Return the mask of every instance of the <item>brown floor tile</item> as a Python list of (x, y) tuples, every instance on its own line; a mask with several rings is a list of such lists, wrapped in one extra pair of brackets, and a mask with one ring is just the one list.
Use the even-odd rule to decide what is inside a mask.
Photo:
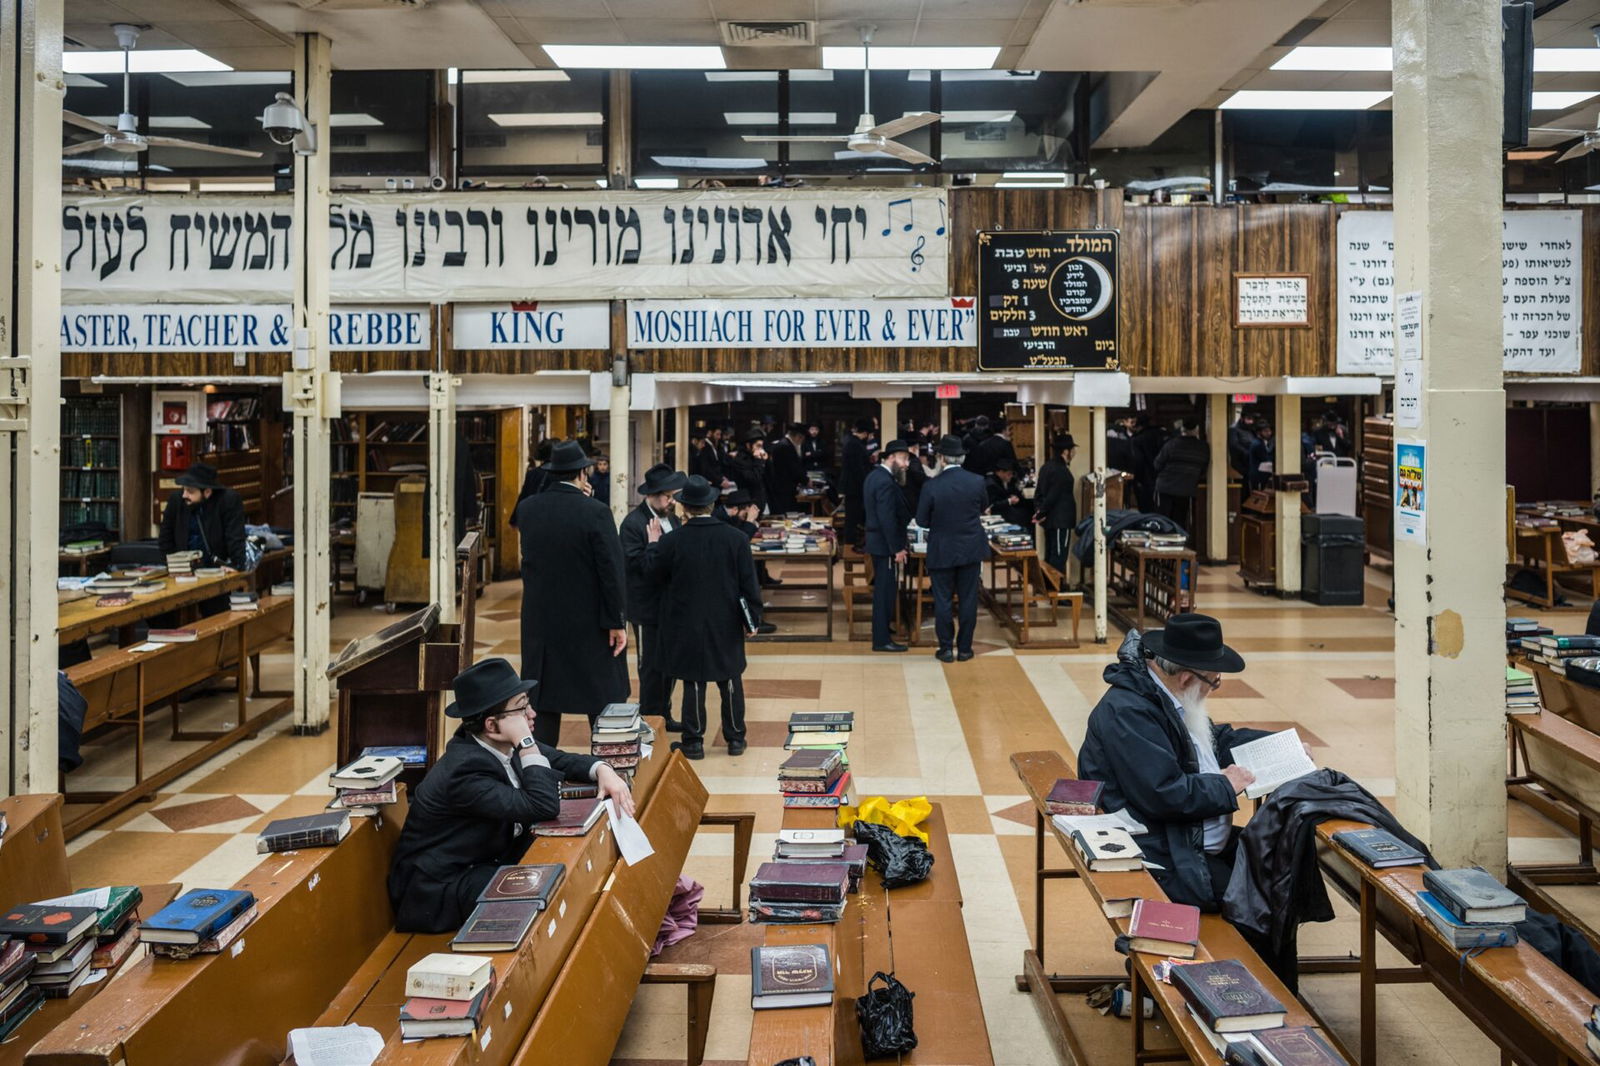
[(928, 800), (941, 806), (947, 832), (951, 834), (977, 834), (988, 835), (994, 832), (987, 807), (982, 796), (960, 795), (928, 795)]
[(1261, 693), (1243, 680), (1235, 678), (1224, 678), (1221, 684), (1211, 697), (1215, 699), (1256, 699), (1263, 698)]
[[(763, 721), (746, 719), (746, 742), (753, 747), (771, 747), (782, 748), (786, 742), (789, 734), (786, 721)], [(725, 743), (719, 725), (716, 730), (716, 743), (720, 744)]]
[(1362, 678), (1339, 678), (1329, 677), (1328, 681), (1337, 686), (1353, 698), (1360, 699), (1393, 699), (1395, 695), (1395, 679), (1391, 677)]
[(753, 678), (744, 678), (745, 699), (816, 700), (820, 698), (822, 680)]
[(1238, 721), (1230, 720), (1230, 724), (1240, 728), (1247, 728), (1263, 730), (1269, 732), (1280, 732), (1287, 729), (1296, 729), (1302, 741), (1314, 747), (1327, 747), (1326, 742), (1316, 734), (1302, 724), (1292, 721)]
[(185, 870), (231, 838), (231, 834), (192, 833), (166, 834), (119, 831), (95, 841), (68, 858), (68, 863), (74, 885), (87, 886), (110, 884), (149, 884), (173, 881)]
[(258, 834), (273, 820), (326, 813), (326, 805), (333, 795), (333, 790), (329, 789), (326, 795), (293, 795), (264, 813), (243, 831), (252, 834)]
[(262, 813), (256, 806), (235, 795), (228, 795), (214, 799), (173, 805), (151, 811), (152, 816), (177, 833), (249, 817)]
[(746, 922), (736, 924), (700, 924), (693, 936), (667, 949), (654, 961), (677, 964), (709, 964), (715, 966), (719, 974), (750, 974), (750, 949), (765, 942), (765, 926)]
[(1018, 787), (1017, 776), (1009, 761), (1011, 752), (1044, 749), (1064, 750), (1069, 746), (1015, 657), (988, 656), (963, 663), (947, 664), (943, 669), (965, 735), (982, 791), (993, 793), (1014, 793)]
[(270, 738), (235, 761), (197, 781), (192, 787), (194, 792), (260, 794), (293, 793), (335, 761), (334, 731), (330, 729), (319, 736), (306, 738), (283, 733)]
[(1036, 805), (1030, 799), (995, 812), (993, 816), (1033, 828), (1035, 822)]

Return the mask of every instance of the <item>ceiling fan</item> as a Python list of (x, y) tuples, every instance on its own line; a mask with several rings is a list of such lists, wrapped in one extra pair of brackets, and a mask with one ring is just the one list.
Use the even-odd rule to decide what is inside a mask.
[(62, 156), (74, 156), (105, 149), (126, 153), (142, 153), (152, 146), (170, 147), (249, 158), (261, 158), (259, 151), (218, 146), (177, 138), (142, 134), (138, 131), (135, 117), (131, 112), (129, 99), (130, 89), (129, 73), (131, 52), (136, 45), (140, 34), (140, 27), (128, 24), (115, 24), (112, 29), (124, 54), (123, 89), (123, 105), (114, 128), (78, 113), (64, 110), (62, 114), (66, 123), (98, 134), (100, 139), (80, 142), (63, 148)]
[(937, 160), (892, 138), (938, 121), (943, 115), (933, 112), (917, 112), (879, 124), (871, 112), (870, 93), (870, 44), (875, 25), (862, 28), (864, 104), (856, 129), (849, 134), (815, 135), (744, 135), (744, 141), (761, 143), (784, 142), (822, 142), (843, 143), (852, 151), (865, 155), (886, 154), (911, 163), (932, 164)]
[(1600, 129), (1581, 130), (1540, 127), (1539, 132), (1559, 134), (1566, 136), (1576, 136), (1581, 138), (1578, 143), (1571, 146), (1557, 160), (1557, 162), (1565, 162), (1600, 149)]

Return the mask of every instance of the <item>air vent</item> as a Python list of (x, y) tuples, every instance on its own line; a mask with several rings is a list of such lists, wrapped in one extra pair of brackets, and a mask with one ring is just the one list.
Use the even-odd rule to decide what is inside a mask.
[(418, 9), (427, 6), (428, 0), (295, 0), (296, 5), (302, 9), (310, 11), (352, 11), (405, 10)]
[(503, 149), (507, 147), (507, 136), (502, 133), (465, 133), (463, 137), (463, 146), (470, 149)]
[(331, 149), (362, 149), (367, 147), (368, 139), (365, 133), (346, 131), (333, 131), (330, 144)]
[(815, 44), (815, 21), (762, 21), (728, 20), (720, 23), (723, 44), (732, 47), (786, 47), (811, 46)]

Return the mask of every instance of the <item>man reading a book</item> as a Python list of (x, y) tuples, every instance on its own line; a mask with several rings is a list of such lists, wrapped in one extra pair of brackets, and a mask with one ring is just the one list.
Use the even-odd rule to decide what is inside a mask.
[(441, 757), (414, 790), (387, 879), (398, 931), (435, 933), (455, 930), (461, 925), (499, 866), (519, 863), (531, 840), (533, 825), (554, 819), (560, 814), (560, 784), (565, 781), (596, 784), (600, 797), (614, 800), (622, 812), (631, 816), (635, 806), (627, 783), (610, 766), (596, 758), (562, 752), (533, 739), (534, 712), (528, 695), (538, 682), (521, 680), (507, 660), (495, 657), (475, 664), (454, 678), (455, 702), (446, 707), (446, 715), (462, 721)]
[(1177, 614), (1168, 619), (1164, 630), (1130, 635), (1102, 677), (1111, 686), (1092, 711), (1078, 761), (1079, 778), (1104, 782), (1102, 804), (1107, 813), (1123, 809), (1148, 830), (1136, 838), (1148, 866), (1170, 899), (1216, 912), (1229, 883), (1237, 841), (1231, 818), (1238, 807), (1237, 795), (1255, 780), (1249, 771), (1233, 763), (1232, 748), (1268, 734), (1211, 723), (1205, 702), (1226, 675), (1244, 670), (1244, 658), (1223, 643), (1220, 622), (1202, 614)]

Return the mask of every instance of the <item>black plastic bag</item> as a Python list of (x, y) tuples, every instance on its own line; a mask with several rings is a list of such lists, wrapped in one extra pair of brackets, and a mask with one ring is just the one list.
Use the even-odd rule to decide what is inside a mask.
[(893, 888), (926, 880), (933, 864), (933, 857), (926, 845), (916, 838), (902, 837), (886, 826), (858, 821), (852, 828), (857, 842), (868, 846), (868, 863), (881, 874), (884, 888)]
[[(891, 1057), (909, 1052), (917, 1047), (918, 1041), (913, 1029), (913, 994), (891, 974), (887, 975), (880, 971), (868, 983), (866, 994), (856, 1000), (855, 1004), (865, 1058), (869, 1060)], [(874, 988), (879, 981), (884, 987)]]
[(815, 1060), (811, 1057), (807, 1055), (783, 1060), (774, 1066), (816, 1066)]

